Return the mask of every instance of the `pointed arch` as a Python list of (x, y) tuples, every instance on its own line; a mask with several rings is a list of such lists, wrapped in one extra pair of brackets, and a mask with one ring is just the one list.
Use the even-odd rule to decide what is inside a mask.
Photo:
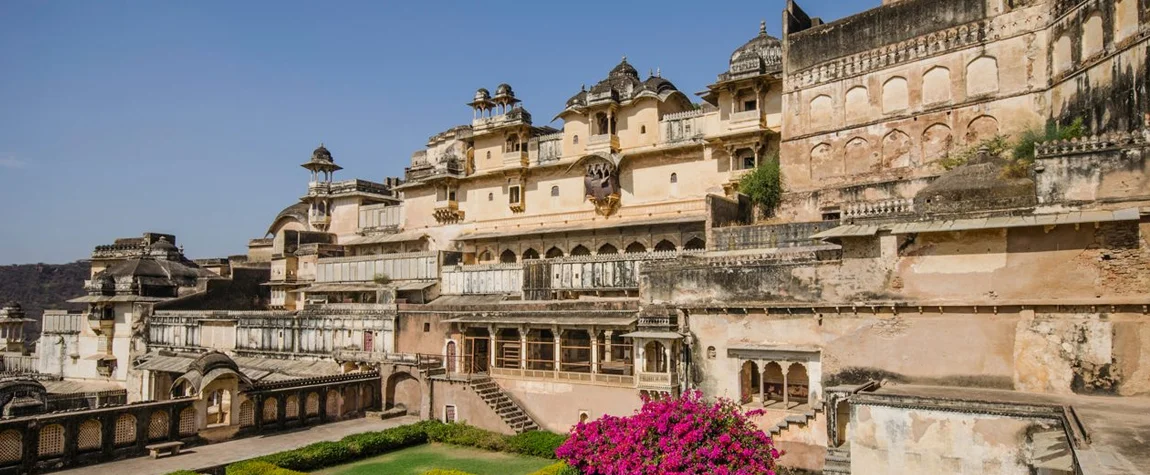
[(628, 245), (625, 250), (625, 253), (631, 254), (636, 253), (643, 253), (647, 252), (647, 248), (640, 242), (636, 241)]
[(705, 241), (699, 237), (693, 237), (684, 244), (684, 250), (705, 250)]
[(582, 245), (578, 245), (570, 251), (570, 256), (590, 256), (590, 250), (586, 247)]
[(539, 252), (531, 248), (529, 248), (523, 252), (522, 260), (535, 260), (540, 258)]
[(606, 243), (599, 247), (597, 254), (600, 255), (607, 255), (618, 254), (618, 249), (613, 245), (609, 243)]
[(908, 135), (900, 130), (896, 129), (890, 132), (883, 138), (882, 145), (882, 168), (897, 168), (908, 167), (916, 164), (916, 161), (912, 155), (913, 145), (912, 141)]
[(664, 239), (658, 242), (654, 248), (656, 252), (672, 252), (678, 250), (674, 243)]
[(518, 261), (517, 257), (515, 253), (509, 249), (502, 251), (500, 258), (500, 263), (514, 263)]
[(545, 255), (547, 259), (555, 258), (559, 258), (564, 256), (564, 252), (560, 249), (556, 247), (552, 247), (547, 250)]

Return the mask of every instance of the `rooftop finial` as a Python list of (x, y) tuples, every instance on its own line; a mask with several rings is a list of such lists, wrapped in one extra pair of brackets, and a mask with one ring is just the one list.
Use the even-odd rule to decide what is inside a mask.
[(625, 62), (627, 61), (627, 58), (625, 54), (622, 57), (622, 62), (626, 63)]
[(581, 84), (581, 91), (585, 91), (586, 89), (585, 83)]
[(661, 77), (661, 67), (657, 68), (656, 69), (656, 74), (655, 72), (656, 77)]
[(766, 25), (765, 20), (762, 20), (760, 23), (760, 28), (759, 30), (760, 34), (766, 34)]
[(654, 75), (654, 70), (649, 68), (649, 77), (655, 76)]

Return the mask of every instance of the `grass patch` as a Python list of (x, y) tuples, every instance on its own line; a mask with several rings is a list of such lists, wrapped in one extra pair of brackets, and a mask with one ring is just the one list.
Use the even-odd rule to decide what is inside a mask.
[(329, 468), (314, 473), (325, 475), (359, 475), (378, 474), (401, 475), (420, 475), (433, 469), (448, 470), (457, 470), (477, 475), (526, 475), (555, 463), (553, 460), (439, 444), (428, 444), (400, 450), (350, 464)]

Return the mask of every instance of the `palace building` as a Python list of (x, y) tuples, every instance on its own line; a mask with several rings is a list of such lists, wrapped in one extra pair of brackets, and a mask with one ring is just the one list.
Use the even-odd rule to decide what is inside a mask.
[[(9, 338), (0, 401), (16, 416), (0, 420), (0, 473), (19, 473), (57, 464), (92, 463), (140, 450), (147, 440), (212, 441), (380, 412), (463, 422), (510, 434), (539, 428), (564, 433), (583, 420), (630, 413), (650, 399), (696, 390), (765, 411), (756, 420), (786, 452), (781, 464), (815, 473), (901, 473), (1090, 474), (1147, 473), (1150, 455), (1141, 441), (1150, 436), (1150, 104), (1150, 0), (893, 0), (851, 17), (825, 22), (787, 0), (780, 38), (753, 24), (713, 83), (687, 95), (659, 70), (641, 74), (625, 56), (611, 71), (583, 73), (590, 82), (565, 101), (558, 128), (538, 126), (509, 83), (460, 93), (461, 125), (436, 133), (398, 178), (338, 180), (338, 145), (317, 147), (301, 166), (301, 198), (272, 217), (266, 235), (249, 241), (247, 255), (190, 261), (171, 235), (150, 233), (95, 247), (83, 313), (47, 312), (36, 355), (20, 355), (23, 342)], [(784, 192), (776, 209), (766, 210), (738, 190), (746, 173), (777, 160)], [(987, 144), (1079, 122), (1087, 133), (1070, 141), (1044, 137), (1025, 155), (1009, 159)], [(9, 336), (21, 333), (18, 305), (6, 309)], [(91, 442), (98, 424), (115, 424), (114, 440)], [(84, 404), (95, 393), (113, 404)], [(51, 389), (68, 382), (70, 397)]]

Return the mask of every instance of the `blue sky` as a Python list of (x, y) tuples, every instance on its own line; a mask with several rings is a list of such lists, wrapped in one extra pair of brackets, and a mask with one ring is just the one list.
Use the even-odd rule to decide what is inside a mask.
[[(471, 120), (468, 103), (476, 88), (510, 83), (540, 126), (550, 119), (581, 85), (599, 81), (624, 56), (644, 74), (655, 68), (692, 97), (726, 68), (730, 52), (757, 34), (759, 20), (766, 19), (769, 32), (779, 37), (783, 1), (676, 2), (517, 2), (111, 1), (0, 2), (0, 236), (0, 264), (70, 261), (87, 257), (93, 246), (150, 231), (174, 233), (191, 258), (244, 253), (248, 238), (260, 237), (275, 214), (306, 191), (307, 172), (299, 167), (322, 140), (345, 169), (336, 178), (381, 179), (398, 174), (431, 134)], [(806, 0), (799, 3), (813, 16), (834, 19), (878, 5), (879, 1)]]

